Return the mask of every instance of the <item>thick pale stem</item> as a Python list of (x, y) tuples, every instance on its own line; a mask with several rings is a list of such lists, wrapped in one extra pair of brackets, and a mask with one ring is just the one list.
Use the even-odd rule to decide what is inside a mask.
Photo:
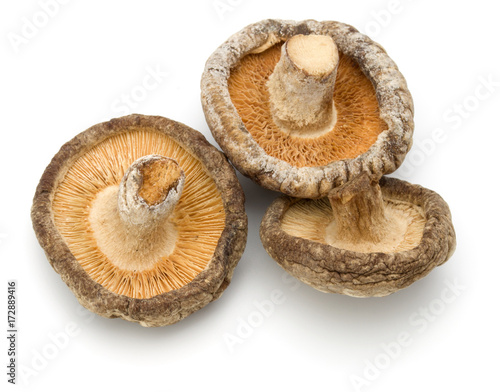
[(175, 160), (158, 155), (149, 155), (140, 158), (133, 163), (126, 172), (120, 184), (118, 196), (118, 207), (121, 219), (128, 225), (132, 225), (138, 230), (153, 228), (169, 216), (180, 198), (185, 180), (185, 174)]
[(388, 221), (385, 214), (381, 190), (378, 181), (373, 181), (367, 173), (361, 173), (360, 175), (338, 188), (332, 190), (328, 196), (331, 204), (336, 223), (335, 228), (335, 233), (332, 233), (336, 238), (354, 243), (362, 241), (367, 241), (375, 243), (379, 242), (387, 235), (388, 225)]
[(336, 114), (333, 99), (333, 94), (339, 58), (337, 46), (331, 37), (319, 35), (295, 35), (286, 42), (282, 47), (281, 57), (268, 81), (271, 111), (274, 121), (284, 130), (295, 135), (307, 137), (312, 134), (321, 133), (332, 128), (336, 121)]

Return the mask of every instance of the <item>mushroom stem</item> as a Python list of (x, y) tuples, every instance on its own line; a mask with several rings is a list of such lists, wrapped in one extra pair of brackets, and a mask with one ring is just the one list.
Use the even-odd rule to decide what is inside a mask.
[(369, 241), (375, 243), (379, 242), (387, 235), (388, 221), (385, 213), (384, 204), (380, 187), (378, 181), (372, 179), (369, 174), (363, 172), (352, 180), (339, 187), (332, 190), (328, 195), (335, 219), (336, 223), (333, 234), (336, 238), (354, 243), (361, 241)]
[(131, 225), (138, 230), (154, 228), (171, 214), (181, 195), (185, 180), (185, 175), (177, 162), (173, 159), (158, 155), (148, 155), (138, 159), (129, 167), (121, 181), (118, 194), (118, 207), (120, 216), (124, 223)]
[(270, 96), (270, 109), (274, 120), (278, 126), (289, 133), (305, 137), (330, 130), (336, 122), (336, 112), (333, 100), (333, 94), (339, 59), (337, 46), (331, 37), (320, 35), (295, 35), (282, 45), (281, 57), (269, 79), (267, 84)]

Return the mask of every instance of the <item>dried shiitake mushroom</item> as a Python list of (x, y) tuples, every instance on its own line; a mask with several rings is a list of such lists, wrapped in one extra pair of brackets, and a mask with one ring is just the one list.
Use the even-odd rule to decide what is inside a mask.
[(64, 145), (46, 169), (37, 188), (32, 209), (33, 226), (39, 241), (52, 265), (83, 305), (95, 313), (112, 318), (119, 317), (148, 326), (160, 326), (175, 323), (219, 297), (230, 282), (234, 269), (242, 254), (246, 243), (247, 219), (244, 210), (244, 196), (234, 171), (224, 156), (198, 132), (182, 124), (162, 117), (138, 115), (130, 115), (93, 126)]
[(266, 188), (297, 197), (317, 198), (326, 196), (331, 189), (344, 183), (364, 171), (379, 177), (392, 172), (400, 166), (411, 145), (413, 129), (413, 103), (404, 78), (382, 47), (349, 25), (337, 22), (265, 20), (247, 27), (231, 37), (214, 52), (208, 60), (201, 81), (201, 96), (206, 119), (215, 139), (238, 170)]
[(294, 198), (283, 196), (274, 201), (267, 211), (261, 223), (260, 236), (265, 249), (289, 273), (320, 291), (345, 294), (358, 297), (385, 296), (405, 287), (425, 276), (435, 267), (447, 261), (455, 249), (456, 239), (448, 205), (438, 194), (428, 189), (393, 178), (382, 177), (380, 183), (367, 173), (361, 173), (349, 182), (331, 191), (327, 197), (315, 200)]

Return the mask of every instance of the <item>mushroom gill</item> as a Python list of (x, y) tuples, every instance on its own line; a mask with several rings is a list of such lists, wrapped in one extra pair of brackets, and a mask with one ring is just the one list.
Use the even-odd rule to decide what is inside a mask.
[(307, 135), (290, 134), (277, 125), (272, 116), (268, 81), (280, 59), (282, 42), (260, 53), (247, 54), (231, 72), (228, 82), (228, 88), (231, 99), (245, 126), (256, 142), (264, 149), (267, 154), (297, 167), (326, 165), (333, 161), (354, 158), (367, 151), (377, 139), (378, 135), (387, 129), (387, 125), (380, 117), (378, 102), (373, 85), (352, 58), (339, 51), (338, 65), (333, 95), (336, 112), (336, 121), (330, 130), (319, 134)]
[[(374, 252), (391, 253), (402, 252), (417, 247), (421, 241), (426, 221), (422, 209), (418, 206), (407, 201), (396, 199), (379, 192), (381, 188), (377, 185), (373, 187), (368, 187), (361, 191), (357, 188), (355, 196), (343, 194), (336, 200), (326, 198), (315, 200), (302, 199), (291, 205), (282, 218), (282, 228), (287, 234), (346, 250), (363, 253), (370, 253)], [(341, 206), (333, 211), (332, 206)], [(380, 213), (380, 217), (375, 216)]]
[[(77, 159), (62, 178), (54, 195), (54, 222), (69, 248), (79, 263), (92, 279), (114, 293), (140, 299), (148, 298), (177, 289), (191, 282), (209, 263), (214, 253), (225, 224), (225, 214), (221, 197), (215, 183), (199, 160), (166, 135), (147, 128), (139, 128), (132, 131), (111, 136), (87, 151)], [(117, 201), (120, 183), (128, 168), (138, 159), (153, 154), (174, 159), (185, 174), (185, 181), (181, 196), (170, 215), (145, 233), (141, 225), (134, 228), (123, 224)], [(154, 208), (166, 195), (156, 189), (149, 189), (146, 185), (141, 189), (143, 200), (149, 200)], [(144, 171), (144, 181), (149, 184), (170, 180), (161, 179), (156, 172), (156, 167)], [(168, 175), (179, 176), (175, 167)]]

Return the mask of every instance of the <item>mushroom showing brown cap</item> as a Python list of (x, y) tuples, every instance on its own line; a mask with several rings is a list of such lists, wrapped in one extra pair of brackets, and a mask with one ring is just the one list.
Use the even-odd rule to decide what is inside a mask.
[(261, 223), (260, 236), (266, 250), (284, 269), (297, 278), (323, 292), (338, 293), (358, 297), (385, 296), (405, 287), (428, 274), (433, 268), (442, 264), (450, 258), (455, 249), (456, 239), (448, 205), (438, 194), (428, 189), (393, 178), (383, 177), (378, 184), (368, 173), (362, 173), (350, 181), (331, 191), (328, 197), (315, 200), (294, 198), (283, 196), (274, 201), (267, 211)]
[(336, 22), (265, 20), (244, 28), (219, 47), (208, 60), (201, 80), (202, 102), (206, 119), (215, 139), (238, 170), (264, 187), (296, 197), (316, 198), (326, 196), (330, 190), (348, 181), (364, 171), (379, 177), (392, 172), (400, 166), (411, 145), (413, 129), (413, 103), (404, 78), (382, 47), (349, 25)]
[(46, 169), (37, 188), (32, 209), (33, 225), (38, 239), (54, 269), (74, 293), (83, 306), (105, 317), (119, 317), (148, 326), (160, 326), (174, 323), (218, 298), (229, 284), (235, 267), (241, 256), (246, 243), (247, 219), (244, 210), (244, 196), (234, 171), (223, 155), (198, 132), (182, 124), (162, 117), (131, 115), (93, 126), (64, 145)]

